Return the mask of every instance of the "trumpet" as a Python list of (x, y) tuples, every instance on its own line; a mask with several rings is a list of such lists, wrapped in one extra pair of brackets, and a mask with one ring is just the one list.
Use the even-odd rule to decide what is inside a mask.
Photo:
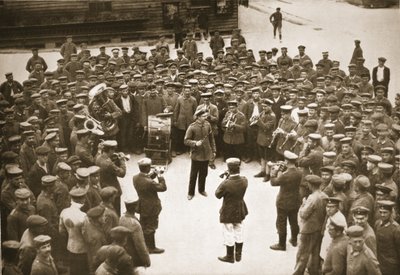
[(226, 123), (226, 126), (225, 126), (228, 131), (231, 131), (232, 130), (234, 125), (236, 124), (236, 119), (237, 121), (236, 115), (232, 113), (230, 113)]
[(276, 177), (277, 174), (280, 170), (280, 172), (284, 172), (287, 168), (284, 161), (273, 162), (269, 161), (270, 162), (267, 162), (268, 167), (270, 167), (270, 175), (274, 177)]
[(258, 115), (256, 115), (252, 116), (249, 120), (249, 125), (250, 127), (256, 125), (258, 123), (259, 117)]
[(125, 154), (122, 152), (117, 152), (115, 153), (111, 156), (111, 159), (112, 161), (115, 165), (120, 166), (121, 164), (122, 159), (124, 161), (128, 161), (130, 160), (130, 156)]
[(226, 180), (230, 175), (229, 171), (224, 171), (223, 173), (219, 175), (220, 178), (224, 178), (225, 176)]

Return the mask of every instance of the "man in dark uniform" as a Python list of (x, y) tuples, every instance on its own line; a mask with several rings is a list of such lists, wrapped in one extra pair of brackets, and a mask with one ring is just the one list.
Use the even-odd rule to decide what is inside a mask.
[(384, 200), (377, 202), (379, 206), (379, 213), (380, 219), (376, 222), (375, 227), (377, 246), (377, 257), (379, 262), (382, 275), (394, 275), (398, 273), (400, 269), (400, 227), (398, 223), (393, 220), (393, 210), (395, 206), (395, 202)]
[(240, 175), (240, 159), (236, 158), (230, 158), (226, 160), (228, 170), (227, 179), (224, 180), (218, 187), (215, 193), (216, 197), (219, 199), (223, 198), (223, 204), (220, 213), (220, 221), (223, 225), (224, 241), (226, 248), (226, 255), (223, 257), (218, 257), (219, 260), (225, 262), (232, 263), (241, 261), (243, 242), (243, 225), (242, 223), (248, 213), (247, 207), (244, 198), (248, 185), (248, 181), (246, 177)]
[(6, 81), (1, 84), (0, 87), (0, 95), (11, 104), (13, 104), (14, 100), (14, 95), (23, 92), (23, 87), (19, 82), (14, 80), (13, 78), (13, 74), (11, 73), (7, 73), (5, 74), (6, 78)]
[(289, 220), (291, 231), (291, 237), (290, 242), (293, 246), (297, 246), (297, 236), (299, 232), (299, 227), (297, 219), (298, 212), (301, 202), (299, 194), (299, 189), (301, 181), (302, 175), (301, 171), (296, 166), (297, 155), (289, 151), (284, 151), (285, 164), (281, 165), (278, 171), (271, 171), (271, 186), (280, 186), (280, 190), (276, 199), (277, 215), (276, 225), (277, 227), (279, 238), (279, 242), (269, 247), (274, 250), (286, 250), (287, 220)]
[(21, 147), (19, 154), (19, 159), (22, 170), (24, 171), (24, 175), (26, 179), (31, 168), (37, 160), (36, 154), (35, 151), (35, 146), (37, 145), (35, 139), (34, 132), (33, 130), (23, 131), (24, 141), (24, 142)]
[(278, 8), (276, 8), (276, 12), (272, 13), (269, 19), (273, 26), (273, 28), (274, 40), (276, 37), (276, 31), (278, 28), (280, 42), (282, 39), (282, 35), (281, 31), (282, 27), (282, 15), (280, 11), (281, 10), (278, 6)]
[[(152, 161), (148, 158), (142, 158), (138, 162), (140, 173), (133, 177), (133, 183), (139, 198), (139, 204), (138, 211), (140, 215), (140, 223), (142, 227), (146, 244), (150, 254), (159, 254), (164, 252), (164, 249), (157, 248), (155, 242), (155, 232), (158, 227), (158, 218), (162, 209), (161, 202), (158, 196), (158, 192), (165, 192), (167, 189), (166, 183), (161, 171), (157, 169), (152, 173), (150, 173)], [(157, 177), (157, 182), (152, 178)]]
[(37, 250), (37, 254), (35, 259), (32, 265), (31, 275), (40, 275), (44, 274), (49, 275), (59, 275), (53, 258), (51, 254), (52, 247), (51, 242), (52, 238), (47, 235), (40, 235), (34, 238), (34, 244)]
[[(103, 142), (103, 151), (101, 155), (96, 159), (96, 165), (100, 167), (100, 183), (103, 188), (109, 186), (115, 187), (118, 191), (118, 195), (114, 202), (114, 207), (118, 215), (120, 215), (120, 197), (122, 193), (120, 183), (119, 185), (118, 177), (124, 177), (126, 173), (126, 167), (125, 160), (123, 156), (119, 154), (115, 154), (115, 150), (117, 146), (117, 142), (114, 140), (107, 140)], [(115, 161), (111, 160), (116, 157)]]
[(1, 248), (2, 254), (2, 267), (1, 271), (3, 275), (21, 275), (23, 274), (19, 267), (17, 266), (19, 257), (19, 250), (20, 244), (18, 241), (10, 240), (8, 241), (2, 242)]
[(308, 175), (304, 179), (312, 193), (307, 198), (303, 198), (303, 202), (299, 210), (300, 240), (299, 248), (297, 252), (295, 270), (293, 274), (296, 275), (304, 274), (306, 267), (310, 274), (318, 274), (319, 264), (320, 259), (319, 254), (322, 237), (322, 229), (326, 212), (325, 207), (327, 195), (320, 190), (320, 186), (323, 180), (319, 176), (313, 175)]
[(208, 171), (208, 164), (211, 158), (215, 156), (216, 152), (215, 139), (214, 141), (213, 131), (210, 124), (207, 120), (209, 114), (204, 108), (199, 110), (195, 113), (196, 121), (189, 126), (184, 137), (184, 145), (191, 147), (191, 160), (192, 158), (189, 185), (188, 200), (191, 200), (194, 196), (197, 177), (199, 182), (198, 188), (201, 195), (206, 196), (205, 187), (205, 183)]
[(89, 143), (90, 137), (90, 132), (86, 129), (81, 129), (76, 132), (77, 134), (78, 141), (75, 147), (75, 155), (77, 155), (80, 159), (82, 163), (82, 167), (88, 167), (94, 165), (94, 157), (93, 159), (91, 144)]

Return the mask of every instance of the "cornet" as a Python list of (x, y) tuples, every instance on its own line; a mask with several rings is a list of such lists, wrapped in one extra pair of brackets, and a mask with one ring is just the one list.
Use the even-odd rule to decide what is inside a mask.
[(253, 126), (257, 124), (259, 119), (259, 116), (257, 115), (253, 116), (249, 119), (249, 126)]

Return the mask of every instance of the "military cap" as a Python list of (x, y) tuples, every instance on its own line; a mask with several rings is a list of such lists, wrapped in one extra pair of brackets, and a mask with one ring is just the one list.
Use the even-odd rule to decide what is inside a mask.
[(311, 133), (307, 136), (311, 139), (314, 140), (320, 140), (321, 139), (321, 135), (317, 133)]
[(23, 174), (23, 170), (21, 169), (16, 165), (12, 164), (13, 165), (6, 165), (6, 170), (8, 178), (9, 177), (14, 177), (19, 176)]
[(345, 131), (346, 132), (356, 132), (357, 128), (353, 126), (346, 126), (344, 127)]
[(338, 206), (343, 200), (341, 198), (337, 197), (329, 197), (324, 199), (327, 201), (327, 206)]
[(325, 129), (334, 129), (335, 125), (336, 124), (330, 123), (326, 123), (324, 126)]
[(50, 151), (50, 149), (48, 147), (44, 146), (40, 146), (38, 147), (37, 147), (35, 151), (37, 155), (47, 155)]
[(103, 200), (107, 200), (108, 199), (112, 196), (118, 193), (118, 191), (115, 187), (109, 186), (105, 187), (100, 190), (100, 195)]
[(26, 199), (30, 197), (31, 195), (31, 191), (26, 188), (18, 188), (14, 193), (16, 198), (22, 199)]
[(80, 93), (76, 95), (76, 98), (87, 98), (88, 96), (88, 94), (84, 93)]
[(308, 111), (305, 109), (301, 109), (303, 110), (298, 110), (297, 113), (299, 117), (309, 116), (308, 115)]
[(236, 158), (229, 158), (226, 160), (226, 164), (229, 166), (239, 166), (241, 162), (240, 159)]
[(73, 188), (69, 191), (69, 195), (73, 198), (80, 198), (85, 196), (87, 192), (87, 190), (83, 188), (79, 188), (79, 187), (77, 188)]
[(95, 165), (93, 166), (91, 166), (87, 168), (87, 169), (89, 173), (89, 175), (91, 175), (99, 173), (100, 169), (100, 167)]
[(379, 57), (378, 60), (382, 62), (386, 62), (387, 59), (384, 57)]
[(290, 160), (294, 160), (298, 159), (298, 155), (290, 151), (286, 150), (284, 152), (284, 158)]
[(288, 105), (284, 105), (280, 106), (281, 111), (285, 112), (289, 112), (294, 108), (292, 106)]
[(361, 175), (357, 176), (354, 180), (354, 184), (357, 184), (355, 185), (361, 186), (366, 189), (367, 188), (369, 188), (371, 184), (370, 185), (370, 181), (369, 178), (363, 175)]
[(1, 244), (3, 254), (5, 255), (15, 250), (15, 251), (19, 249), (20, 247), (20, 242), (13, 240), (9, 240), (2, 242), (2, 246)]
[(342, 109), (351, 109), (354, 107), (350, 104), (343, 104), (341, 105)]
[(346, 232), (349, 237), (352, 238), (356, 238), (363, 237), (363, 231), (364, 231), (363, 227), (356, 225), (354, 225), (347, 228)]
[(209, 98), (213, 95), (212, 94), (211, 92), (205, 92), (200, 95), (200, 96), (204, 98)]
[(22, 133), (25, 137), (29, 136), (33, 136), (35, 132), (32, 130), (29, 130), (25, 131)]
[[(326, 101), (329, 102), (334, 103), (338, 102), (338, 100), (337, 96), (336, 96), (332, 94), (328, 96), (327, 95)], [(340, 110), (340, 108), (336, 111), (336, 108), (332, 108), (330, 107), (334, 107), (336, 106), (332, 106), (328, 107), (328, 112), (339, 112)], [(330, 110), (331, 108), (331, 111)]]
[[(91, 75), (87, 78), (92, 79), (97, 79), (98, 78), (97, 75)], [(100, 64), (97, 64), (96, 66), (101, 65), (99, 66), (104, 67)]]
[(385, 147), (381, 148), (381, 153), (386, 153), (393, 154), (395, 150), (394, 149), (393, 147)]
[(46, 134), (45, 141), (49, 141), (53, 139), (57, 136), (57, 133), (56, 132), (53, 132), (49, 133), (47, 136)]
[(50, 186), (54, 184), (57, 179), (58, 178), (52, 175), (44, 175), (41, 179), (42, 185), (45, 186)]
[(271, 100), (267, 98), (266, 98), (262, 101), (262, 105), (271, 106), (272, 106), (274, 102)]
[(30, 97), (33, 99), (36, 98), (40, 98), (40, 94), (38, 93), (32, 93)]
[(103, 146), (108, 147), (116, 147), (118, 144), (116, 140), (107, 140), (103, 142)]
[(335, 169), (335, 167), (333, 166), (323, 166), (325, 167), (321, 167), (320, 170), (322, 172), (328, 172), (333, 174)]
[[(322, 63), (318, 63), (314, 66), (319, 67), (324, 67), (326, 66)], [(317, 79), (318, 82), (318, 78), (320, 78), (319, 76)], [(323, 76), (322, 79), (325, 79)]]
[(71, 165), (76, 164), (80, 164), (81, 162), (80, 158), (78, 156), (74, 155), (70, 156), (67, 160), (67, 164)]
[(340, 142), (343, 144), (351, 144), (352, 140), (352, 138), (348, 137), (344, 137), (340, 139)]
[(369, 154), (373, 154), (375, 151), (371, 146), (365, 145), (360, 149), (360, 152), (367, 152)]
[(319, 176), (315, 175), (306, 175), (304, 179), (307, 182), (314, 186), (316, 186), (316, 187), (321, 185), (322, 181), (322, 180)]
[(147, 166), (152, 164), (152, 160), (149, 158), (143, 158), (139, 160), (138, 163), (139, 166)]
[(351, 211), (355, 217), (356, 216), (358, 215), (367, 216), (369, 214), (370, 210), (368, 208), (361, 206), (357, 206), (353, 208), (352, 207)]
[(10, 108), (5, 108), (3, 112), (6, 114), (13, 114), (14, 112), (14, 110)]
[(9, 136), (8, 141), (9, 143), (13, 143), (20, 142), (21, 140), (21, 136), (19, 135), (14, 135), (10, 137)]
[(75, 174), (77, 179), (80, 180), (84, 180), (88, 178), (90, 174), (87, 168), (79, 168), (77, 169)]
[(217, 89), (214, 93), (214, 95), (221, 94), (223, 95), (224, 93), (224, 91), (220, 89)]
[(371, 154), (367, 156), (367, 160), (371, 162), (377, 164), (375, 163), (379, 163), (383, 160), (382, 159), (380, 156), (376, 155), (373, 155)]
[(392, 124), (392, 129), (398, 132), (400, 132), (400, 125), (395, 123), (396, 124)]
[(379, 165), (378, 166), (381, 172), (384, 173), (392, 173), (393, 171), (393, 165), (387, 163), (381, 162), (377, 164)]
[(309, 119), (305, 122), (304, 127), (318, 127), (318, 121), (314, 119)]
[(376, 86), (375, 87), (375, 91), (381, 90), (386, 91), (386, 87), (382, 85), (378, 85)]
[(12, 151), (6, 151), (2, 153), (1, 157), (3, 161), (7, 162), (14, 161), (19, 155), (16, 153)]
[(99, 205), (97, 206), (92, 208), (88, 210), (87, 215), (88, 217), (93, 218), (97, 218), (101, 216), (102, 216), (105, 211), (105, 207), (103, 207)]
[(45, 245), (50, 243), (51, 241), (51, 237), (47, 235), (38, 235), (40, 236), (36, 236), (33, 240), (33, 242), (36, 248), (39, 248)]
[(376, 192), (380, 191), (383, 195), (384, 194), (388, 195), (394, 190), (388, 186), (385, 186), (381, 184), (377, 184), (376, 186), (375, 184)]
[(380, 200), (378, 201), (377, 202), (377, 203), (379, 207), (380, 211), (381, 210), (393, 211), (392, 210), (395, 205), (395, 202), (387, 200)]
[(72, 169), (67, 163), (63, 162), (59, 162), (57, 165), (57, 168), (60, 170), (67, 171), (71, 171)]
[(350, 160), (345, 160), (341, 162), (340, 165), (342, 167), (349, 167), (351, 169), (355, 169), (356, 167), (356, 163), (354, 161)]
[[(235, 100), (229, 100), (231, 101), (227, 101), (228, 106), (237, 106), (238, 104), (239, 103)], [(236, 91), (238, 92), (241, 90)], [(244, 92), (242, 91), (241, 91), (242, 93)]]
[(61, 105), (66, 104), (68, 100), (66, 99), (60, 99), (56, 101), (57, 106), (58, 105)]

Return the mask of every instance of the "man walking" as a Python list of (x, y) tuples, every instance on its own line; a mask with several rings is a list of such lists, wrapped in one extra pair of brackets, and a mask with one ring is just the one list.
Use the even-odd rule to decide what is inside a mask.
[(282, 27), (282, 15), (280, 11), (280, 7), (276, 8), (276, 12), (275, 12), (271, 15), (269, 19), (273, 26), (274, 40), (276, 37), (276, 30), (278, 30), (279, 34), (279, 39), (281, 43), (282, 41), (282, 35), (281, 31)]
[(215, 141), (210, 123), (206, 120), (209, 114), (204, 108), (199, 110), (195, 113), (196, 121), (190, 125), (186, 132), (184, 140), (184, 145), (191, 147), (191, 166), (188, 196), (188, 200), (192, 199), (194, 195), (197, 177), (199, 180), (199, 184), (198, 188), (201, 195), (206, 196), (205, 187), (205, 183), (208, 171), (208, 164), (211, 158), (215, 157), (216, 151)]
[[(220, 222), (223, 223), (224, 243), (226, 246), (227, 254), (223, 257), (218, 257), (219, 260), (225, 262), (232, 263), (241, 261), (242, 250), (243, 246), (243, 227), (242, 223), (248, 213), (247, 207), (245, 202), (243, 199), (248, 185), (248, 181), (246, 177), (240, 175), (240, 159), (236, 158), (230, 158), (226, 160), (228, 171), (228, 178), (222, 182), (216, 190), (215, 194), (218, 199), (224, 198), (222, 207), (220, 211)], [(234, 249), (235, 251), (235, 257), (234, 254)]]

